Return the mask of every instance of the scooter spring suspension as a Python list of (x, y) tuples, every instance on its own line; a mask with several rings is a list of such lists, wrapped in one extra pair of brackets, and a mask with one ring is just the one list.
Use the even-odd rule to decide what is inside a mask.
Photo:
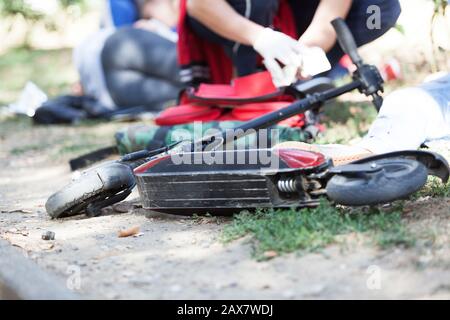
[(278, 189), (280, 192), (287, 193), (293, 193), (297, 192), (296, 182), (295, 178), (290, 178), (286, 179), (280, 179), (277, 184)]

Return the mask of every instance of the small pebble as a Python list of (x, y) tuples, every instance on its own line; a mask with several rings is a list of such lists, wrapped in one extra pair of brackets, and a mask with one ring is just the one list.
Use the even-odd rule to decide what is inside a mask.
[(113, 206), (113, 210), (118, 213), (127, 213), (133, 209), (133, 205), (129, 203), (120, 203)]
[(139, 233), (133, 236), (134, 238), (138, 238), (144, 236), (144, 233), (140, 232), (142, 233)]
[(125, 271), (123, 272), (122, 273), (122, 277), (129, 278), (135, 276), (135, 272), (131, 271)]
[(47, 231), (42, 234), (42, 240), (46, 240), (47, 241), (51, 240), (55, 240), (55, 233), (51, 231)]

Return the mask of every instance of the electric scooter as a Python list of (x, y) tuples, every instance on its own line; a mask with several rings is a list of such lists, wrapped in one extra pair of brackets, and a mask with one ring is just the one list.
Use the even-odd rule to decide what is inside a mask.
[[(143, 207), (150, 210), (183, 215), (197, 213), (224, 214), (232, 213), (245, 209), (268, 208), (300, 208), (317, 206), (323, 196), (338, 204), (356, 206), (383, 204), (408, 197), (425, 185), (428, 175), (435, 175), (447, 183), (450, 172), (448, 163), (438, 154), (421, 151), (406, 151), (374, 156), (343, 166), (334, 166), (331, 160), (319, 153), (286, 148), (270, 149), (238, 150), (227, 148), (248, 133), (268, 128), (282, 121), (307, 111), (344, 94), (356, 90), (371, 98), (378, 111), (382, 104), (383, 80), (377, 68), (364, 63), (358, 52), (354, 39), (343, 19), (336, 19), (332, 23), (338, 37), (339, 44), (356, 66), (351, 82), (336, 88), (310, 94), (287, 107), (247, 122), (232, 130), (228, 130), (204, 137), (196, 141), (181, 141), (156, 150), (143, 150), (123, 156), (120, 160), (103, 164), (85, 172), (77, 179), (49, 198), (46, 204), (47, 213), (53, 218), (62, 218), (85, 213), (89, 216), (101, 215), (101, 209), (126, 199), (137, 185)], [(230, 158), (243, 160), (242, 164), (227, 165), (225, 160)]]

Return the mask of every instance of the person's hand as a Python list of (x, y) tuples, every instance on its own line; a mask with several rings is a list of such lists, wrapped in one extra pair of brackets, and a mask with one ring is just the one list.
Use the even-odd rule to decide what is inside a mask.
[(330, 70), (332, 66), (329, 61), (324, 50), (317, 46), (311, 47), (303, 46), (301, 54), (301, 64), (298, 70), (298, 78), (303, 79), (307, 79)]
[(264, 59), (263, 63), (271, 74), (273, 82), (276, 87), (282, 87), (291, 85), (298, 79), (307, 79), (331, 69), (331, 66), (324, 51), (318, 47), (309, 47), (304, 45), (285, 34), (273, 30), (269, 28), (265, 28), (258, 36), (255, 41), (253, 47)]
[[(274, 85), (277, 87), (289, 86), (295, 81), (298, 68), (301, 67), (302, 61), (301, 57), (302, 51), (302, 45), (296, 40), (283, 33), (275, 31), (269, 28), (265, 28), (257, 37), (253, 45), (253, 47), (264, 59), (263, 63), (271, 74)], [(284, 69), (280, 64), (280, 63), (284, 65)]]
[(300, 53), (297, 58), (300, 63), (300, 66), (294, 65), (287, 65), (282, 68), (283, 83), (285, 86), (294, 83), (298, 80), (307, 80), (317, 75), (325, 72), (331, 70), (331, 65), (325, 53), (321, 48), (317, 47), (307, 47), (303, 46)]

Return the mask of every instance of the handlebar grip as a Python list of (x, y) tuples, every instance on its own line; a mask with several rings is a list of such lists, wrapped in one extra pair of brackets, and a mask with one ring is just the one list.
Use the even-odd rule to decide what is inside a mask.
[(342, 49), (351, 59), (353, 63), (357, 66), (361, 66), (364, 62), (358, 52), (356, 43), (354, 38), (352, 34), (345, 21), (341, 18), (337, 18), (331, 22), (337, 34), (338, 41)]

